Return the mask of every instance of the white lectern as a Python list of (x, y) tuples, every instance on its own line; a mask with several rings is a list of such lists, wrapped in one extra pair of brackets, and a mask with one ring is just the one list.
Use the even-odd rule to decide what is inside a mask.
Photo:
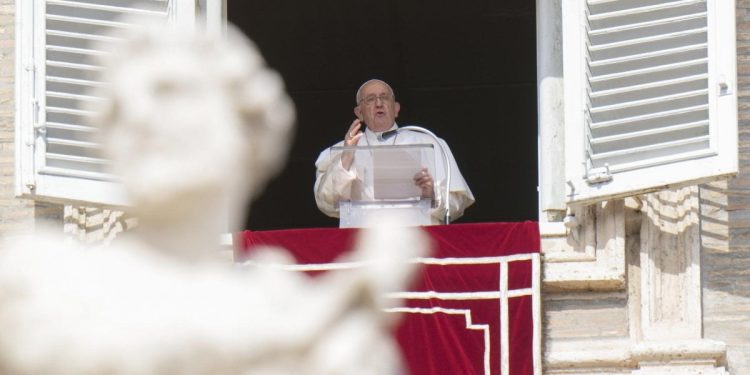
[(334, 185), (338, 187), (338, 202), (340, 213), (340, 227), (345, 228), (366, 226), (371, 215), (377, 212), (386, 210), (399, 212), (408, 225), (430, 225), (433, 200), (428, 198), (422, 198), (421, 189), (415, 185), (414, 176), (424, 168), (435, 178), (435, 153), (433, 144), (413, 144), (407, 145), (332, 147), (332, 154), (343, 156), (349, 153), (353, 158), (353, 162), (349, 170), (350, 174), (334, 176)]

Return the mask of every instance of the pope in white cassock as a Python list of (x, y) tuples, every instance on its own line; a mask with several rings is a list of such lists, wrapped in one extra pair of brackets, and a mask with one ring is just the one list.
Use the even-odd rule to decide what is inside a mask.
[[(466, 208), (476, 201), (463, 177), (447, 144), (440, 138), (441, 146), (429, 135), (414, 131), (394, 131), (399, 128), (395, 121), (401, 106), (395, 99), (395, 95), (391, 87), (384, 81), (373, 79), (364, 83), (359, 89), (356, 96), (357, 106), (353, 109), (356, 117), (349, 128), (344, 139), (331, 147), (354, 146), (375, 146), (425, 144), (433, 144), (435, 171), (424, 168), (414, 175), (414, 183), (423, 198), (428, 198), (434, 201), (433, 207), (430, 213), (432, 224), (438, 224), (443, 221), (446, 211), (445, 202), (446, 168), (441, 149), (445, 151), (450, 164), (450, 216), (452, 220), (461, 216)], [(339, 200), (373, 200), (372, 179), (362, 174), (361, 170), (355, 167), (359, 153), (333, 151), (328, 147), (319, 156), (316, 162), (316, 180), (314, 188), (316, 203), (321, 211), (330, 217), (339, 217)]]

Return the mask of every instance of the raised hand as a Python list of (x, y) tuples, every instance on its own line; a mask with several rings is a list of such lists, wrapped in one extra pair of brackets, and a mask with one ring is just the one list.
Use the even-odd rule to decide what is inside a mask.
[[(344, 141), (344, 145), (348, 147), (357, 145), (359, 140), (365, 133), (359, 131), (363, 123), (359, 119), (355, 119), (350, 126), (345, 136)], [(345, 151), (342, 155), (341, 161), (344, 169), (349, 170), (353, 161), (354, 155), (353, 151)]]

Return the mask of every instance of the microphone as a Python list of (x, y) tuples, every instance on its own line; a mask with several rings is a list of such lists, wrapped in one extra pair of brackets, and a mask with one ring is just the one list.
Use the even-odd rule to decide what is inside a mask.
[(378, 141), (382, 142), (389, 139), (394, 136), (398, 134), (399, 129), (395, 129), (393, 130), (387, 131), (377, 134), (377, 137)]
[(450, 195), (451, 169), (451, 164), (446, 151), (442, 143), (438, 137), (434, 133), (427, 129), (419, 126), (411, 126), (405, 126), (389, 131), (381, 133), (377, 139), (382, 140), (395, 135), (402, 130), (409, 130), (425, 134), (431, 137), (437, 145), (438, 145), (443, 156), (444, 166), (446, 170), (445, 206), (446, 208), (445, 219), (445, 224), (450, 224)]

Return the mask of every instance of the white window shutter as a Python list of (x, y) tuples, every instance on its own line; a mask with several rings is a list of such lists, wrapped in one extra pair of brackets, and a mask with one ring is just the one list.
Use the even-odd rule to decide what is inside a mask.
[(737, 109), (734, 2), (722, 0), (577, 0), (563, 3), (566, 156), (567, 202), (582, 203), (636, 194), (678, 185), (702, 182), (737, 173)]
[(16, 194), (29, 198), (70, 203), (116, 206), (127, 206), (127, 199), (116, 177), (107, 173), (108, 161), (101, 156), (101, 147), (97, 138), (98, 128), (91, 126), (88, 103), (102, 100), (90, 95), (89, 90), (102, 84), (96, 57), (104, 53), (101, 47), (117, 41), (108, 36), (113, 29), (126, 29), (137, 26), (122, 21), (122, 16), (133, 15), (163, 20), (178, 28), (194, 27), (198, 12), (195, 0), (33, 0), (21, 2), (17, 17), (19, 27), (18, 42), (16, 145)]

